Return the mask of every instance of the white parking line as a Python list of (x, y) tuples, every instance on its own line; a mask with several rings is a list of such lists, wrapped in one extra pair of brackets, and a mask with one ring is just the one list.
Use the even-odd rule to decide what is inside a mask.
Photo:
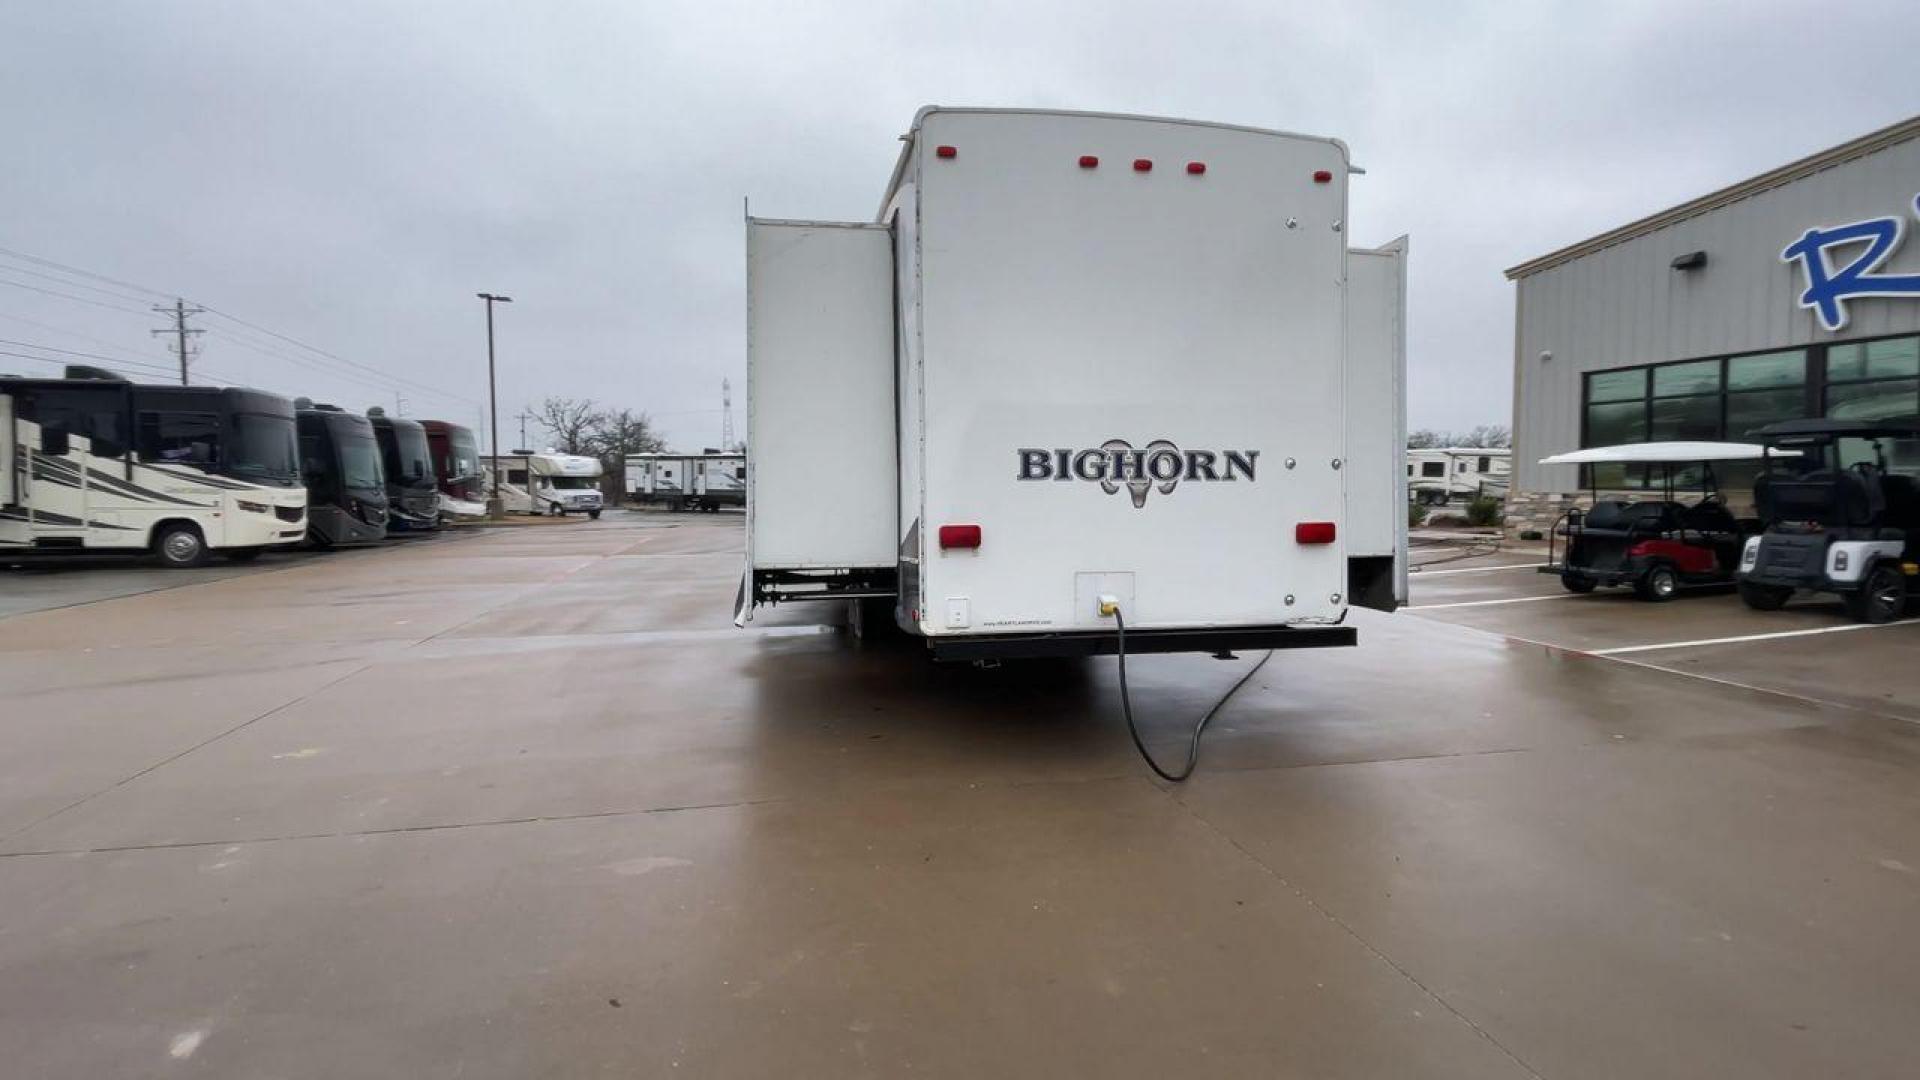
[(1798, 630), (1663, 643), (1648, 644), (1588, 650), (1594, 656), (1611, 656), (1659, 650), (1772, 640), (1831, 633), (1885, 628), (1897, 626), (1920, 624), (1920, 619), (1905, 619), (1883, 624), (1855, 623)]
[(1512, 564), (1443, 570), (1422, 571), (1419, 566), (1410, 567), (1410, 573), (1416, 573), (1422, 576), (1434, 576), (1448, 574), (1454, 574), (1477, 573), (1504, 570), (1538, 568), (1542, 563), (1528, 563), (1524, 564)]
[(1539, 601), (1568, 599), (1582, 594), (1564, 592), (1547, 595), (1519, 597), (1409, 606), (1401, 609), (1407, 611), (1417, 611), (1469, 607), (1500, 605)]

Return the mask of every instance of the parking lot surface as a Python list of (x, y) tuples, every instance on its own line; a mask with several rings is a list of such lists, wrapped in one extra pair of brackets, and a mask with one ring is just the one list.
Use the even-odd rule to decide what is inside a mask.
[[(104, 599), (93, 569), (42, 575), (35, 587), (72, 601), (0, 618), (0, 1051), (12, 1076), (901, 1076), (1793, 1077), (1910, 1075), (1920, 1003), (1920, 686), (1911, 670), (1920, 624), (1856, 631), (1819, 604), (1762, 616), (1722, 594), (1647, 606), (1622, 595), (1568, 598), (1509, 551), (1435, 564), (1414, 577), (1412, 611), (1358, 614), (1360, 648), (1279, 653), (1214, 722), (1197, 778), (1176, 789), (1150, 779), (1121, 728), (1111, 662), (936, 668), (912, 644), (858, 644), (829, 609), (792, 604), (731, 627), (741, 548), (738, 516), (610, 514), (606, 519), (289, 563)], [(1189, 724), (1257, 657), (1166, 656), (1132, 663), (1136, 707), (1163, 756), (1178, 752)]]

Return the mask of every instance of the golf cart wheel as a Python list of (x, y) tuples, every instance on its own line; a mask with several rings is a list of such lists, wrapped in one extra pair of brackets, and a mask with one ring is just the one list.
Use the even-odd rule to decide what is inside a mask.
[(1673, 568), (1664, 564), (1655, 564), (1635, 584), (1635, 593), (1640, 599), (1652, 602), (1664, 602), (1670, 600), (1677, 594), (1680, 584), (1676, 573)]
[(590, 509), (587, 512), (590, 519), (594, 520), (598, 520), (601, 516), (602, 511), (599, 509)]
[(153, 549), (163, 565), (172, 568), (191, 568), (201, 566), (207, 561), (209, 553), (199, 529), (190, 523), (172, 523), (162, 527), (155, 537)]
[(1737, 587), (1741, 598), (1749, 608), (1761, 611), (1775, 611), (1783, 608), (1791, 596), (1793, 589), (1786, 587), (1747, 583), (1743, 582)]
[(1896, 567), (1883, 563), (1872, 568), (1866, 576), (1859, 591), (1845, 595), (1845, 604), (1848, 614), (1858, 621), (1875, 624), (1884, 624), (1898, 619), (1904, 612), (1907, 596), (1905, 579)]
[(1593, 592), (1597, 585), (1597, 579), (1586, 575), (1572, 572), (1564, 572), (1561, 576), (1562, 585), (1567, 591), (1578, 594), (1585, 594)]

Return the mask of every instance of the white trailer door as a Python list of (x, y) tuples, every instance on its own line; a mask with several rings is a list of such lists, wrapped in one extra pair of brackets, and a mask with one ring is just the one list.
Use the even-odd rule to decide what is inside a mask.
[(752, 453), (748, 466), (749, 562), (753, 569), (831, 569), (886, 568), (896, 566), (898, 502), (894, 403), (893, 262), (889, 231), (876, 225), (748, 220), (748, 433)]
[[(1407, 457), (1405, 444), (1405, 266), (1408, 238), (1402, 237), (1378, 249), (1350, 251), (1348, 265), (1346, 508), (1347, 552), (1350, 560), (1392, 558), (1392, 599), (1400, 605), (1406, 602)], [(1363, 602), (1364, 592), (1354, 580), (1355, 603)]]

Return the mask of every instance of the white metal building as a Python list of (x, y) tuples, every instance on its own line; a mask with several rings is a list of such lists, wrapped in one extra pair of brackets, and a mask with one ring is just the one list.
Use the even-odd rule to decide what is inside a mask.
[[(1541, 527), (1584, 482), (1576, 466), (1539, 466), (1539, 458), (1584, 447), (1642, 441), (1737, 439), (1777, 420), (1824, 415), (1865, 418), (1920, 415), (1920, 244), (1901, 244), (1920, 219), (1920, 117), (1916, 117), (1514, 267), (1506, 274), (1516, 285), (1513, 491), (1508, 516), (1511, 527)], [(1598, 480), (1604, 488), (1633, 489), (1645, 482), (1640, 474), (1616, 465)], [(1734, 505), (1744, 502), (1747, 474), (1720, 477)]]

